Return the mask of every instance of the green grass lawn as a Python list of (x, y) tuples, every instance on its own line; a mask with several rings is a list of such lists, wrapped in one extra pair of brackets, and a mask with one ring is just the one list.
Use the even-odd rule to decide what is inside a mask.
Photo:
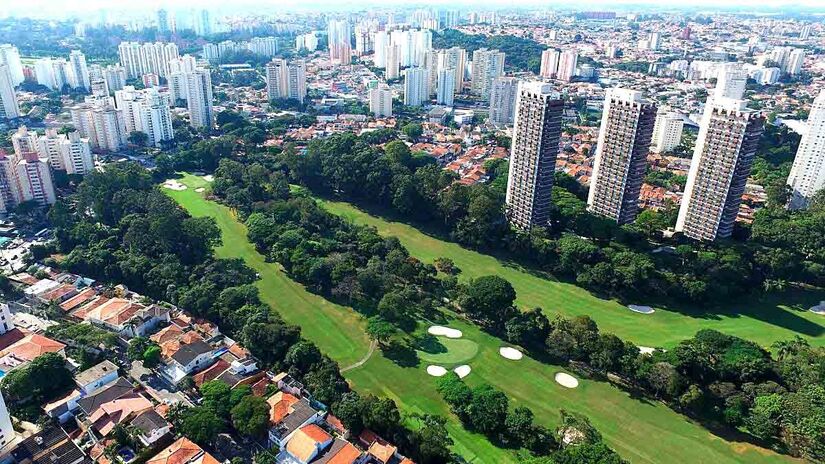
[(425, 363), (440, 365), (449, 368), (462, 364), (470, 362), (479, 352), (479, 347), (477, 343), (466, 338), (456, 339), (451, 339), (444, 337), (436, 337), (432, 342), (418, 348), (418, 356), (421, 361)]
[[(456, 320), (449, 325), (463, 331), (465, 339), (476, 344), (476, 353), (463, 352), (473, 370), (466, 380), (469, 384), (490, 383), (506, 392), (514, 406), (525, 405), (534, 411), (539, 422), (552, 427), (558, 419), (558, 410), (564, 408), (586, 414), (601, 432), (608, 443), (626, 459), (634, 463), (658, 463), (670, 461), (704, 463), (754, 463), (787, 462), (788, 458), (748, 444), (720, 438), (658, 403), (637, 399), (606, 383), (581, 380), (578, 389), (567, 389), (556, 384), (552, 377), (563, 368), (541, 363), (527, 357), (520, 361), (508, 361), (498, 354), (501, 341), (464, 322)], [(301, 326), (303, 335), (343, 366), (353, 363), (368, 351), (369, 340), (364, 336), (364, 320), (349, 308), (335, 305), (309, 292), (286, 276), (276, 263), (267, 263), (247, 240), (245, 227), (236, 220), (228, 208), (207, 200), (194, 190), (207, 184), (200, 178), (185, 176), (182, 181), (191, 188), (183, 191), (164, 190), (194, 216), (209, 216), (215, 218), (223, 234), (223, 244), (216, 252), (221, 257), (230, 258), (239, 257), (260, 273), (261, 298), (280, 313), (287, 322)], [(513, 452), (495, 447), (483, 437), (464, 430), (435, 390), (435, 380), (424, 372), (428, 362), (408, 363), (402, 366), (377, 352), (364, 366), (346, 372), (345, 377), (357, 391), (393, 398), (404, 412), (433, 413), (449, 418), (448, 429), (455, 442), (454, 450), (473, 463), (516, 463), (517, 459)], [(458, 263), (468, 274), (470, 262)], [(468, 348), (463, 342), (458, 349)]]
[[(373, 216), (348, 203), (320, 200), (327, 210), (361, 224), (374, 225), (382, 235), (398, 237), (412, 255), (426, 262), (432, 262), (435, 257), (451, 258), (461, 270), (460, 278), (465, 279), (494, 274), (510, 281), (517, 293), (517, 305), (523, 309), (538, 307), (544, 308), (550, 318), (559, 313), (567, 316), (588, 315), (596, 321), (601, 329), (642, 346), (669, 348), (703, 328), (711, 328), (747, 339), (768, 347), (775, 341), (792, 338), (797, 334), (807, 338), (813, 345), (825, 345), (825, 317), (806, 310), (825, 297), (822, 293), (796, 291), (765, 297), (745, 299), (722, 308), (709, 308), (678, 311), (660, 308), (652, 315), (634, 313), (618, 302), (599, 298), (577, 286), (555, 280), (551, 276), (533, 272), (515, 264), (503, 262), (492, 256), (476, 252), (426, 234), (407, 224)], [(632, 301), (637, 304), (650, 304), (644, 301)]]

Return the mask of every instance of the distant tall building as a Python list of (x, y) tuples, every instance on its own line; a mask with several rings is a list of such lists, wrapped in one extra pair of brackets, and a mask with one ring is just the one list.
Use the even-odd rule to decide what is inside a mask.
[(195, 128), (202, 128), (211, 129), (214, 123), (213, 97), (211, 79), (210, 73), (208, 69), (199, 68), (192, 72), (187, 74), (187, 103), (190, 119), (190, 124)]
[(400, 75), (401, 66), (400, 57), (400, 50), (398, 45), (389, 45), (386, 47), (385, 58), (385, 78), (389, 80), (392, 79), (397, 79)]
[(365, 24), (357, 24), (354, 30), (355, 36), (355, 50), (357, 55), (360, 56), (365, 55), (373, 50), (374, 46), (374, 33), (370, 26)]
[(742, 98), (746, 89), (748, 74), (743, 70), (739, 64), (735, 63), (729, 63), (720, 69), (717, 79), (717, 83), (714, 92), (713, 98), (724, 98), (737, 100)]
[(488, 50), (483, 48), (473, 52), (473, 62), (471, 84), (471, 89), (473, 93), (484, 98), (489, 98), (492, 83), (495, 78), (503, 75), (504, 69), (505, 54), (497, 50)]
[(147, 135), (147, 146), (160, 147), (165, 143), (174, 139), (170, 106), (170, 96), (167, 94), (161, 95), (154, 87), (137, 91), (134, 87), (128, 86), (114, 94), (118, 109), (122, 111), (125, 130), (127, 135), (132, 132), (141, 132)]
[(576, 75), (576, 70), (578, 62), (578, 55), (576, 51), (572, 50), (568, 50), (561, 53), (559, 60), (558, 68), (556, 76), (557, 79), (568, 82)]
[(276, 59), (266, 65), (266, 85), (267, 97), (270, 101), (274, 99), (294, 99), (303, 104), (306, 94), (306, 73), (304, 60), (297, 60), (289, 62), (283, 59)]
[(787, 183), (792, 191), (789, 207), (793, 209), (806, 208), (810, 200), (814, 195), (825, 187), (825, 90), (822, 90), (813, 103), (807, 123), (807, 130), (802, 137)]
[(591, 212), (614, 220), (619, 224), (625, 224), (633, 221), (638, 211), (638, 200), (647, 164), (646, 159), (651, 141), (656, 114), (656, 106), (643, 100), (641, 92), (625, 89), (615, 88), (608, 90), (606, 95), (588, 196), (588, 208)]
[(113, 152), (117, 152), (126, 146), (128, 134), (125, 128), (123, 112), (108, 103), (100, 106), (92, 108), (90, 114), (91, 118), (92, 132), (95, 138), (94, 145), (101, 150)]
[(25, 126), (20, 126), (16, 132), (12, 134), (11, 139), (12, 145), (15, 153), (19, 158), (24, 153), (37, 152), (38, 146), (38, 135), (36, 131), (31, 131)]
[(168, 33), (170, 30), (170, 24), (168, 14), (165, 9), (159, 9), (156, 16), (157, 28), (159, 33), (164, 34)]
[(127, 77), (125, 68), (119, 65), (110, 65), (103, 69), (103, 77), (106, 83), (106, 87), (110, 93), (123, 89), (126, 84)]
[(68, 174), (85, 175), (91, 172), (94, 168), (94, 162), (90, 147), (90, 143), (88, 139), (80, 137), (79, 132), (75, 131), (68, 134), (66, 138), (61, 141), (61, 151), (64, 167)]
[(438, 69), (446, 69), (450, 68), (455, 70), (455, 93), (462, 93), (465, 74), (466, 60), (466, 52), (463, 48), (456, 47), (439, 51), (438, 58)]
[(169, 62), (179, 57), (179, 51), (177, 45), (173, 43), (163, 43), (159, 42), (153, 43), (121, 42), (118, 47), (118, 51), (121, 65), (125, 68), (126, 72), (128, 78), (138, 78), (145, 74), (152, 73), (164, 78), (170, 73)]
[(425, 69), (421, 68), (409, 68), (404, 71), (404, 104), (408, 106), (420, 106), (429, 99), (427, 84), (427, 73)]
[(673, 112), (662, 111), (657, 115), (654, 129), (651, 150), (656, 153), (665, 153), (674, 150), (680, 143), (684, 125), (683, 118), (681, 114)]
[(392, 93), (389, 87), (385, 84), (381, 84), (369, 90), (369, 98), (370, 110), (375, 118), (388, 117), (392, 117)]
[(14, 119), (20, 117), (20, 110), (18, 101), (14, 89), (13, 79), (9, 70), (8, 64), (0, 64), (0, 120), (5, 119)]
[(506, 198), (508, 220), (513, 226), (525, 230), (538, 226), (543, 227), (547, 225), (550, 218), (551, 196), (556, 160), (559, 150), (563, 101), (550, 85), (538, 82), (520, 83), (516, 105), (516, 112), (511, 150)]
[(792, 47), (774, 47), (764, 58), (774, 62), (780, 68), (782, 72), (791, 75), (795, 75), (801, 72), (802, 66), (804, 62), (805, 53), (804, 49), (800, 49)]
[(547, 49), (542, 52), (540, 70), (540, 77), (548, 79), (556, 78), (560, 59), (560, 52), (555, 49)]
[(11, 77), (12, 88), (19, 85), (23, 82), (25, 78), (18, 48), (10, 44), (0, 45), (0, 65), (4, 64), (8, 66), (8, 71)]
[(374, 57), (373, 59), (375, 67), (382, 69), (386, 67), (386, 57), (387, 47), (390, 45), (388, 32), (384, 31), (379, 31), (375, 33), (373, 40), (374, 52)]
[(802, 40), (806, 40), (811, 37), (812, 30), (812, 26), (809, 24), (805, 24), (800, 30), (800, 39)]
[(349, 22), (345, 20), (330, 20), (328, 24), (328, 44), (331, 63), (341, 65), (350, 64), (352, 52), (351, 47), (351, 28)]
[(490, 101), (489, 118), (491, 123), (499, 125), (507, 125), (512, 124), (514, 120), (515, 108), (519, 85), (519, 79), (512, 77), (498, 77), (493, 80), (490, 96)]
[(299, 52), (303, 50), (310, 52), (315, 51), (318, 45), (318, 40), (317, 36), (315, 32), (311, 32), (304, 34), (300, 34), (296, 36), (295, 49)]
[(746, 109), (746, 101), (721, 98), (709, 98), (704, 112), (675, 229), (694, 239), (711, 241), (731, 235), (762, 130), (764, 120), (757, 112)]
[(91, 90), (90, 77), (89, 72), (84, 54), (78, 50), (73, 50), (69, 56), (69, 61), (71, 66), (73, 79), (72, 80), (72, 87), (77, 88), (81, 88), (87, 91)]
[(32, 201), (44, 206), (56, 203), (56, 197), (49, 165), (47, 159), (41, 159), (36, 152), (28, 152), (20, 155), (16, 165), (16, 175), (21, 189), (23, 202)]
[(797, 48), (791, 51), (789, 55), (786, 71), (789, 75), (793, 76), (799, 74), (801, 71), (804, 63), (805, 57), (805, 50)]
[(51, 128), (46, 130), (46, 134), (37, 138), (37, 152), (41, 159), (46, 159), (52, 168), (58, 170), (66, 170), (61, 150), (61, 142), (65, 137), (65, 135), (57, 133), (57, 129)]
[(438, 79), (437, 82), (437, 105), (453, 106), (455, 91), (455, 70), (451, 68), (446, 68), (437, 72)]
[(207, 36), (213, 34), (212, 22), (208, 10), (203, 9), (198, 11), (193, 12), (193, 28), (197, 36)]

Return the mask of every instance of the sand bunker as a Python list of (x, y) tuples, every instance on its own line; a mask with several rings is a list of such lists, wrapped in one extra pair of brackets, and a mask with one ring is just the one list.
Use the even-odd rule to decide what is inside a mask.
[(214, 176), (212, 175), (206, 175), (201, 177), (208, 182), (213, 182), (214, 180)]
[(554, 378), (557, 383), (567, 388), (576, 388), (579, 383), (577, 379), (571, 375), (563, 372), (558, 372)]
[(652, 307), (648, 306), (633, 305), (629, 305), (628, 308), (632, 311), (643, 314), (651, 314), (655, 312), (655, 311)]
[(507, 359), (514, 360), (519, 360), (523, 358), (523, 353), (515, 348), (509, 347), (501, 347), (499, 351), (501, 356)]
[(471, 371), (471, 367), (468, 365), (462, 365), (457, 367), (452, 371), (456, 374), (457, 374), (459, 378), (463, 378), (467, 376)]
[(205, 191), (205, 188), (201, 187), (194, 190), (198, 193), (201, 193)]
[(825, 315), (825, 301), (821, 301), (819, 305), (811, 307), (809, 310), (814, 313), (817, 314), (821, 315)]
[(640, 353), (645, 354), (652, 354), (655, 350), (655, 348), (642, 346), (638, 346)]
[(437, 377), (441, 377), (447, 373), (447, 371), (443, 366), (429, 365), (426, 370), (429, 375)]
[(442, 326), (432, 326), (428, 329), (428, 333), (438, 336), (443, 336), (454, 339), (461, 338), (463, 334), (460, 330), (450, 328)]
[(169, 179), (164, 182), (163, 187), (166, 188), (173, 190), (180, 191), (185, 190), (188, 188), (186, 186), (175, 179)]

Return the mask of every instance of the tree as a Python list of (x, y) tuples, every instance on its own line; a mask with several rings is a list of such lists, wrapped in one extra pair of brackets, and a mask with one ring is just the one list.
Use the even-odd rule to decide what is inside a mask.
[(402, 132), (410, 139), (415, 142), (420, 138), (423, 133), (423, 129), (421, 124), (415, 123), (408, 123), (401, 128)]
[(379, 316), (375, 316), (368, 319), (368, 322), (366, 330), (368, 335), (371, 339), (376, 341), (383, 346), (390, 340), (397, 330), (395, 326), (391, 323)]
[(200, 393), (203, 398), (203, 405), (210, 408), (214, 411), (222, 418), (228, 418), (230, 410), (232, 406), (230, 399), (231, 389), (226, 383), (220, 380), (212, 380), (203, 383), (199, 389)]
[(222, 432), (225, 428), (225, 423), (211, 408), (203, 406), (197, 406), (192, 408), (187, 409), (183, 414), (179, 430), (185, 436), (195, 442), (202, 445), (208, 445), (213, 443), (218, 434)]
[(466, 410), (467, 417), (474, 429), (489, 436), (493, 436), (499, 432), (503, 431), (508, 409), (508, 400), (504, 393), (487, 384), (484, 384), (472, 390), (472, 399)]
[(461, 303), (463, 309), (472, 317), (496, 325), (506, 320), (513, 311), (512, 306), (516, 297), (515, 291), (510, 283), (499, 276), (492, 275), (480, 277), (471, 281)]
[(398, 164), (409, 167), (412, 157), (409, 147), (402, 140), (393, 140), (385, 145), (384, 150), (386, 156), (391, 163)]
[(412, 417), (418, 420), (418, 426), (414, 433), (414, 440), (418, 454), (416, 461), (422, 464), (431, 464), (442, 463), (451, 461), (452, 453), (450, 449), (454, 443), (449, 434), (446, 428), (446, 419), (442, 417), (427, 414), (423, 415), (414, 414)]
[(65, 365), (66, 360), (57, 353), (46, 353), (37, 357), (27, 365), (9, 372), (2, 380), (2, 390), (4, 394), (13, 399), (20, 401), (28, 398), (32, 398), (39, 403), (49, 402), (58, 395), (64, 393), (73, 383), (72, 375)]
[(433, 262), (434, 265), (438, 271), (448, 275), (454, 275), (459, 273), (460, 271), (456, 266), (453, 260), (449, 258), (443, 257), (436, 257)]
[(152, 345), (147, 348), (143, 354), (143, 363), (144, 367), (151, 369), (155, 367), (160, 364), (161, 360), (161, 351), (160, 347), (156, 345)]
[(247, 395), (242, 398), (239, 403), (231, 409), (231, 416), (233, 427), (241, 434), (255, 437), (262, 436), (266, 430), (269, 422), (270, 415), (269, 413), (270, 407), (264, 398), (254, 395)]
[(129, 134), (127, 138), (128, 142), (134, 145), (142, 147), (148, 143), (149, 139), (147, 134), (141, 131), (134, 131)]

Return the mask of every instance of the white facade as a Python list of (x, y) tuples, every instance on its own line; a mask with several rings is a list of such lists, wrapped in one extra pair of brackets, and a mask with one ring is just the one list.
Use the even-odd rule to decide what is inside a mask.
[(345, 20), (330, 20), (328, 24), (328, 43), (330, 56), (330, 60), (333, 64), (340, 65), (350, 64), (352, 51), (351, 48), (351, 38), (352, 34), (349, 22)]
[(8, 65), (0, 64), (0, 119), (13, 119), (20, 116), (20, 109), (14, 89), (13, 79)]
[(484, 98), (489, 98), (493, 80), (498, 77), (503, 75), (504, 69), (505, 54), (497, 50), (480, 49), (473, 52), (473, 60), (471, 86), (471, 92)]
[(515, 106), (518, 93), (519, 82), (517, 78), (511, 77), (499, 77), (493, 80), (492, 89), (490, 95), (490, 103), (489, 118), (491, 123), (498, 125), (508, 125), (514, 123)]
[(306, 96), (306, 66), (304, 60), (296, 60), (289, 62), (283, 59), (276, 59), (266, 65), (266, 88), (268, 100), (281, 99), (293, 99), (303, 103)]
[(569, 50), (561, 53), (556, 77), (557, 79), (568, 82), (576, 75), (576, 70), (578, 62), (578, 55), (576, 51)]
[(463, 49), (458, 47), (454, 47), (449, 49), (441, 50), (438, 55), (438, 69), (455, 69), (455, 93), (462, 93), (465, 75), (466, 59), (466, 51)]
[(738, 63), (729, 63), (721, 67), (717, 76), (717, 83), (714, 92), (714, 97), (738, 100), (742, 98), (746, 89), (748, 75)]
[(52, 128), (46, 130), (46, 134), (42, 136), (38, 137), (37, 152), (41, 158), (47, 159), (50, 165), (53, 169), (62, 170), (66, 169), (64, 165), (63, 158), (61, 151), (61, 143), (65, 136), (61, 134), (58, 134), (56, 129)]
[(0, 395), (0, 450), (11, 444), (15, 440), (16, 436), (11, 420), (11, 418), (3, 397), (1, 392)]
[(72, 88), (81, 88), (87, 91), (91, 90), (90, 76), (85, 57), (83, 53), (78, 50), (75, 50), (70, 53), (69, 57), (72, 73)]
[(392, 117), (392, 93), (390, 89), (387, 85), (383, 84), (369, 90), (370, 110), (375, 118), (388, 117)]
[(552, 79), (556, 78), (558, 70), (560, 58), (560, 51), (555, 49), (547, 49), (542, 52), (540, 70), (540, 77), (548, 79)]
[(94, 138), (96, 147), (105, 151), (116, 152), (122, 149), (126, 144), (128, 133), (126, 130), (122, 111), (110, 105), (107, 105), (91, 109), (91, 115)]
[(386, 67), (386, 50), (389, 43), (389, 34), (385, 31), (379, 31), (375, 33), (373, 41), (374, 53), (373, 61), (375, 67), (382, 69)]
[(47, 205), (55, 203), (56, 198), (50, 170), (48, 160), (39, 158), (38, 153), (32, 152), (30, 153), (25, 153), (17, 160), (17, 177), (22, 195), (22, 201), (34, 201), (41, 205)]
[(404, 104), (408, 106), (420, 106), (429, 99), (427, 83), (427, 71), (423, 68), (411, 68), (404, 71)]
[(211, 129), (214, 123), (213, 97), (212, 90), (211, 78), (209, 70), (200, 68), (191, 73), (187, 73), (187, 103), (190, 119), (190, 124), (195, 128), (204, 128)]
[(8, 67), (8, 71), (10, 74), (12, 87), (19, 85), (24, 81), (24, 77), (23, 68), (18, 49), (14, 46), (10, 44), (0, 45), (0, 65), (4, 64)]
[(145, 74), (155, 74), (161, 77), (166, 77), (170, 72), (169, 65), (170, 61), (179, 57), (179, 51), (177, 45), (173, 43), (163, 43), (159, 42), (153, 43), (121, 42), (118, 49), (121, 64), (125, 69), (128, 78), (138, 78)]
[(683, 117), (678, 113), (662, 111), (657, 115), (653, 135), (652, 151), (656, 153), (661, 153), (670, 152), (680, 144), (684, 125)]
[(825, 90), (822, 90), (813, 103), (807, 123), (807, 131), (802, 137), (787, 183), (793, 192), (789, 206), (793, 209), (806, 208), (810, 200), (817, 192), (825, 188)]
[(455, 70), (451, 68), (446, 68), (437, 72), (437, 104), (448, 106), (452, 106), (454, 102), (455, 88)]
[(79, 132), (75, 131), (68, 134), (68, 136), (61, 141), (60, 146), (63, 164), (68, 174), (85, 175), (91, 172), (94, 168), (94, 162), (89, 139), (85, 138), (81, 138)]

